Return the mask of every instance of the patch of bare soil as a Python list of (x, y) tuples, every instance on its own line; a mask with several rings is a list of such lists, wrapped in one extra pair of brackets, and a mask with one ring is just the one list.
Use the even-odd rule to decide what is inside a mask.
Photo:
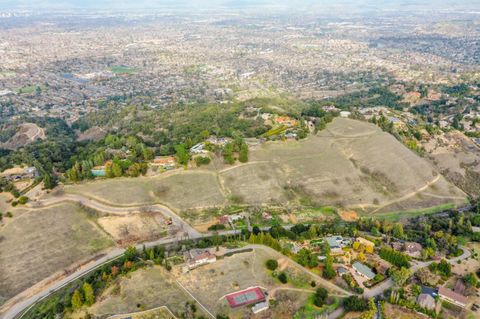
[(83, 132), (79, 132), (77, 133), (77, 137), (78, 141), (83, 141), (88, 140), (97, 141), (101, 139), (106, 135), (106, 131), (99, 127), (95, 126), (90, 128)]
[(164, 216), (158, 213), (138, 213), (125, 216), (108, 216), (99, 218), (98, 222), (103, 229), (120, 245), (126, 245), (131, 243), (154, 239), (165, 236), (167, 233), (167, 227)]
[(339, 214), (340, 218), (345, 221), (349, 222), (358, 220), (359, 216), (358, 216), (357, 212), (353, 211), (354, 210), (348, 211), (341, 210), (338, 214)]

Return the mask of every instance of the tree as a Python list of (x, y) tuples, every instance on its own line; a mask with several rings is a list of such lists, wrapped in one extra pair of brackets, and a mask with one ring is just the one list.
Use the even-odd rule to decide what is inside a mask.
[(475, 273), (470, 273), (466, 275), (465, 275), (463, 279), (464, 282), (470, 287), (477, 287), (479, 282), (478, 283), (478, 279)]
[(420, 295), (422, 290), (420, 285), (416, 284), (414, 284), (411, 289), (414, 296), (416, 296)]
[(322, 271), (322, 276), (327, 279), (331, 279), (335, 277), (336, 273), (333, 267), (333, 259), (331, 255), (329, 254), (327, 254), (324, 264), (323, 273)]
[(398, 287), (402, 287), (410, 277), (412, 275), (411, 274), (410, 270), (404, 267), (399, 268), (401, 269), (393, 269), (391, 272), (391, 277), (393, 281)]
[(368, 309), (368, 301), (357, 296), (351, 296), (347, 298), (346, 298), (343, 304), (344, 307), (346, 311), (364, 311)]
[(129, 246), (125, 251), (125, 258), (130, 261), (132, 261), (138, 256), (138, 252), (135, 247), (131, 246)]
[(404, 233), (403, 226), (401, 223), (395, 223), (393, 227), (393, 236), (400, 239), (404, 237)]
[(248, 162), (248, 148), (247, 144), (243, 142), (240, 147), (239, 156), (239, 160), (241, 163), (245, 163)]
[(442, 277), (449, 278), (451, 275), (451, 265), (444, 259), (442, 259), (438, 264), (432, 263), (430, 266), (433, 271), (437, 271)]
[(269, 270), (273, 271), (277, 269), (278, 265), (278, 264), (277, 260), (271, 259), (270, 259), (266, 261), (266, 266)]
[(325, 303), (328, 297), (328, 291), (324, 288), (321, 287), (316, 289), (316, 292), (315, 292), (313, 301), (316, 306), (318, 307), (322, 307)]
[(316, 267), (318, 264), (317, 258), (314, 256), (310, 250), (306, 248), (302, 248), (297, 254), (296, 259), (299, 264), (305, 267), (305, 266), (310, 267)]
[(95, 297), (94, 292), (92, 287), (89, 283), (85, 282), (82, 287), (84, 295), (85, 304), (88, 306), (89, 306), (93, 305), (95, 301)]
[(234, 151), (234, 144), (232, 143), (227, 143), (224, 147), (223, 152), (224, 162), (231, 165), (235, 163), (235, 159), (233, 155)]
[(286, 284), (288, 280), (287, 276), (285, 272), (281, 272), (278, 276), (277, 278), (278, 278), (281, 283)]
[(123, 173), (122, 170), (122, 168), (118, 162), (114, 161), (112, 165), (112, 169), (113, 177), (121, 177)]
[(83, 303), (83, 300), (82, 295), (78, 289), (76, 289), (72, 297), (71, 302), (74, 309), (78, 309), (82, 307)]
[(45, 173), (43, 178), (44, 186), (47, 189), (53, 189), (56, 185), (57, 187), (57, 178), (49, 173)]
[(178, 163), (182, 165), (187, 165), (190, 158), (190, 155), (186, 148), (187, 147), (183, 144), (179, 144), (174, 147), (175, 148), (176, 156)]

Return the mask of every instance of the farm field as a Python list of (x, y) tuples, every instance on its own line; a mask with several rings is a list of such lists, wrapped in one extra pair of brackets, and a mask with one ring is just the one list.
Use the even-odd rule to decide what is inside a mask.
[[(243, 252), (219, 259), (214, 263), (197, 268), (186, 273), (178, 275), (178, 281), (186, 288), (203, 304), (213, 313), (220, 313), (227, 314), (232, 318), (243, 318), (251, 312), (248, 306), (231, 309), (223, 297), (227, 294), (250, 287), (259, 286), (269, 291), (269, 294), (279, 291), (301, 291), (308, 296), (315, 290), (310, 286), (310, 282), (315, 279), (312, 275), (293, 266), (289, 260), (276, 252), (266, 247), (260, 246), (256, 246), (252, 252)], [(282, 284), (275, 278), (271, 274), (265, 267), (265, 262), (269, 259), (277, 259), (279, 262), (279, 271), (285, 271), (289, 280), (287, 284)], [(292, 309), (298, 309), (299, 305), (295, 306), (292, 305)], [(317, 281), (317, 285), (321, 285), (324, 283)], [(275, 311), (274, 308), (268, 311)], [(288, 314), (292, 316), (293, 312)], [(204, 293), (208, 290), (208, 294)]]
[[(186, 294), (165, 269), (159, 266), (139, 270), (122, 279), (104, 292), (97, 300), (99, 300), (88, 311), (96, 316), (102, 316), (119, 314), (137, 312), (163, 306), (167, 306), (179, 319), (180, 316), (179, 311), (185, 309), (185, 302), (194, 300)], [(197, 306), (197, 315), (203, 314), (201, 308)]]
[(22, 210), (15, 210), (13, 219), (0, 229), (0, 283), (0, 301), (4, 301), (25, 289), (52, 275), (57, 271), (61, 271), (73, 264), (92, 257), (98, 252), (112, 246), (113, 242), (96, 226), (78, 206), (69, 203), (34, 211)]
[(300, 141), (269, 142), (254, 148), (250, 152), (250, 162), (233, 166), (215, 165), (186, 171), (178, 170), (152, 177), (110, 179), (75, 185), (64, 186), (67, 193), (76, 193), (114, 205), (129, 206), (156, 203), (165, 204), (178, 212), (190, 210), (189, 214), (194, 214), (194, 210), (229, 204), (252, 205), (271, 204), (284, 205), (288, 203), (308, 202), (318, 206), (331, 206), (355, 211), (360, 214), (377, 214), (401, 211), (416, 211), (444, 205), (464, 205), (466, 194), (448, 181), (434, 169), (432, 165), (405, 147), (393, 137), (371, 124), (337, 117), (327, 128), (316, 135)]

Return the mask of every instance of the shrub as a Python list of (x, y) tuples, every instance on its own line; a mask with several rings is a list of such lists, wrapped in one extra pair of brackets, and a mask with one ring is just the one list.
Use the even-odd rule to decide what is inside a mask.
[(29, 198), (26, 196), (20, 196), (18, 200), (18, 203), (22, 205), (26, 204), (28, 202)]
[(213, 225), (209, 227), (208, 228), (209, 231), (223, 230), (227, 227), (223, 224), (217, 224)]
[(278, 262), (277, 261), (273, 259), (270, 259), (266, 261), (266, 266), (269, 270), (273, 271), (277, 269), (278, 265)]
[(208, 157), (198, 156), (199, 157), (195, 157), (195, 162), (197, 166), (206, 165), (208, 165), (211, 161), (212, 160)]

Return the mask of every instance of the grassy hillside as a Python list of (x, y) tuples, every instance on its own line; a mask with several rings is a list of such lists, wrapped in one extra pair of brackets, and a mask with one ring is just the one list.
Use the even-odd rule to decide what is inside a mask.
[(15, 211), (13, 219), (0, 229), (0, 288), (0, 303), (53, 274), (64, 269), (81, 260), (92, 257), (98, 252), (113, 245), (112, 241), (93, 223), (89, 219), (86, 213), (77, 206), (69, 203), (34, 211)]
[(393, 137), (368, 123), (338, 117), (317, 135), (300, 141), (269, 142), (250, 150), (250, 163), (234, 166), (218, 165), (196, 170), (171, 172), (160, 177), (107, 180), (65, 187), (67, 192), (83, 194), (106, 202), (125, 205), (142, 204), (160, 202), (178, 210), (219, 206), (230, 203), (251, 205), (296, 203), (300, 198), (308, 197), (315, 205), (332, 205), (337, 207), (352, 208), (363, 214), (422, 209), (450, 203), (461, 205), (467, 196), (459, 189), (445, 180), (429, 163), (405, 147)]

